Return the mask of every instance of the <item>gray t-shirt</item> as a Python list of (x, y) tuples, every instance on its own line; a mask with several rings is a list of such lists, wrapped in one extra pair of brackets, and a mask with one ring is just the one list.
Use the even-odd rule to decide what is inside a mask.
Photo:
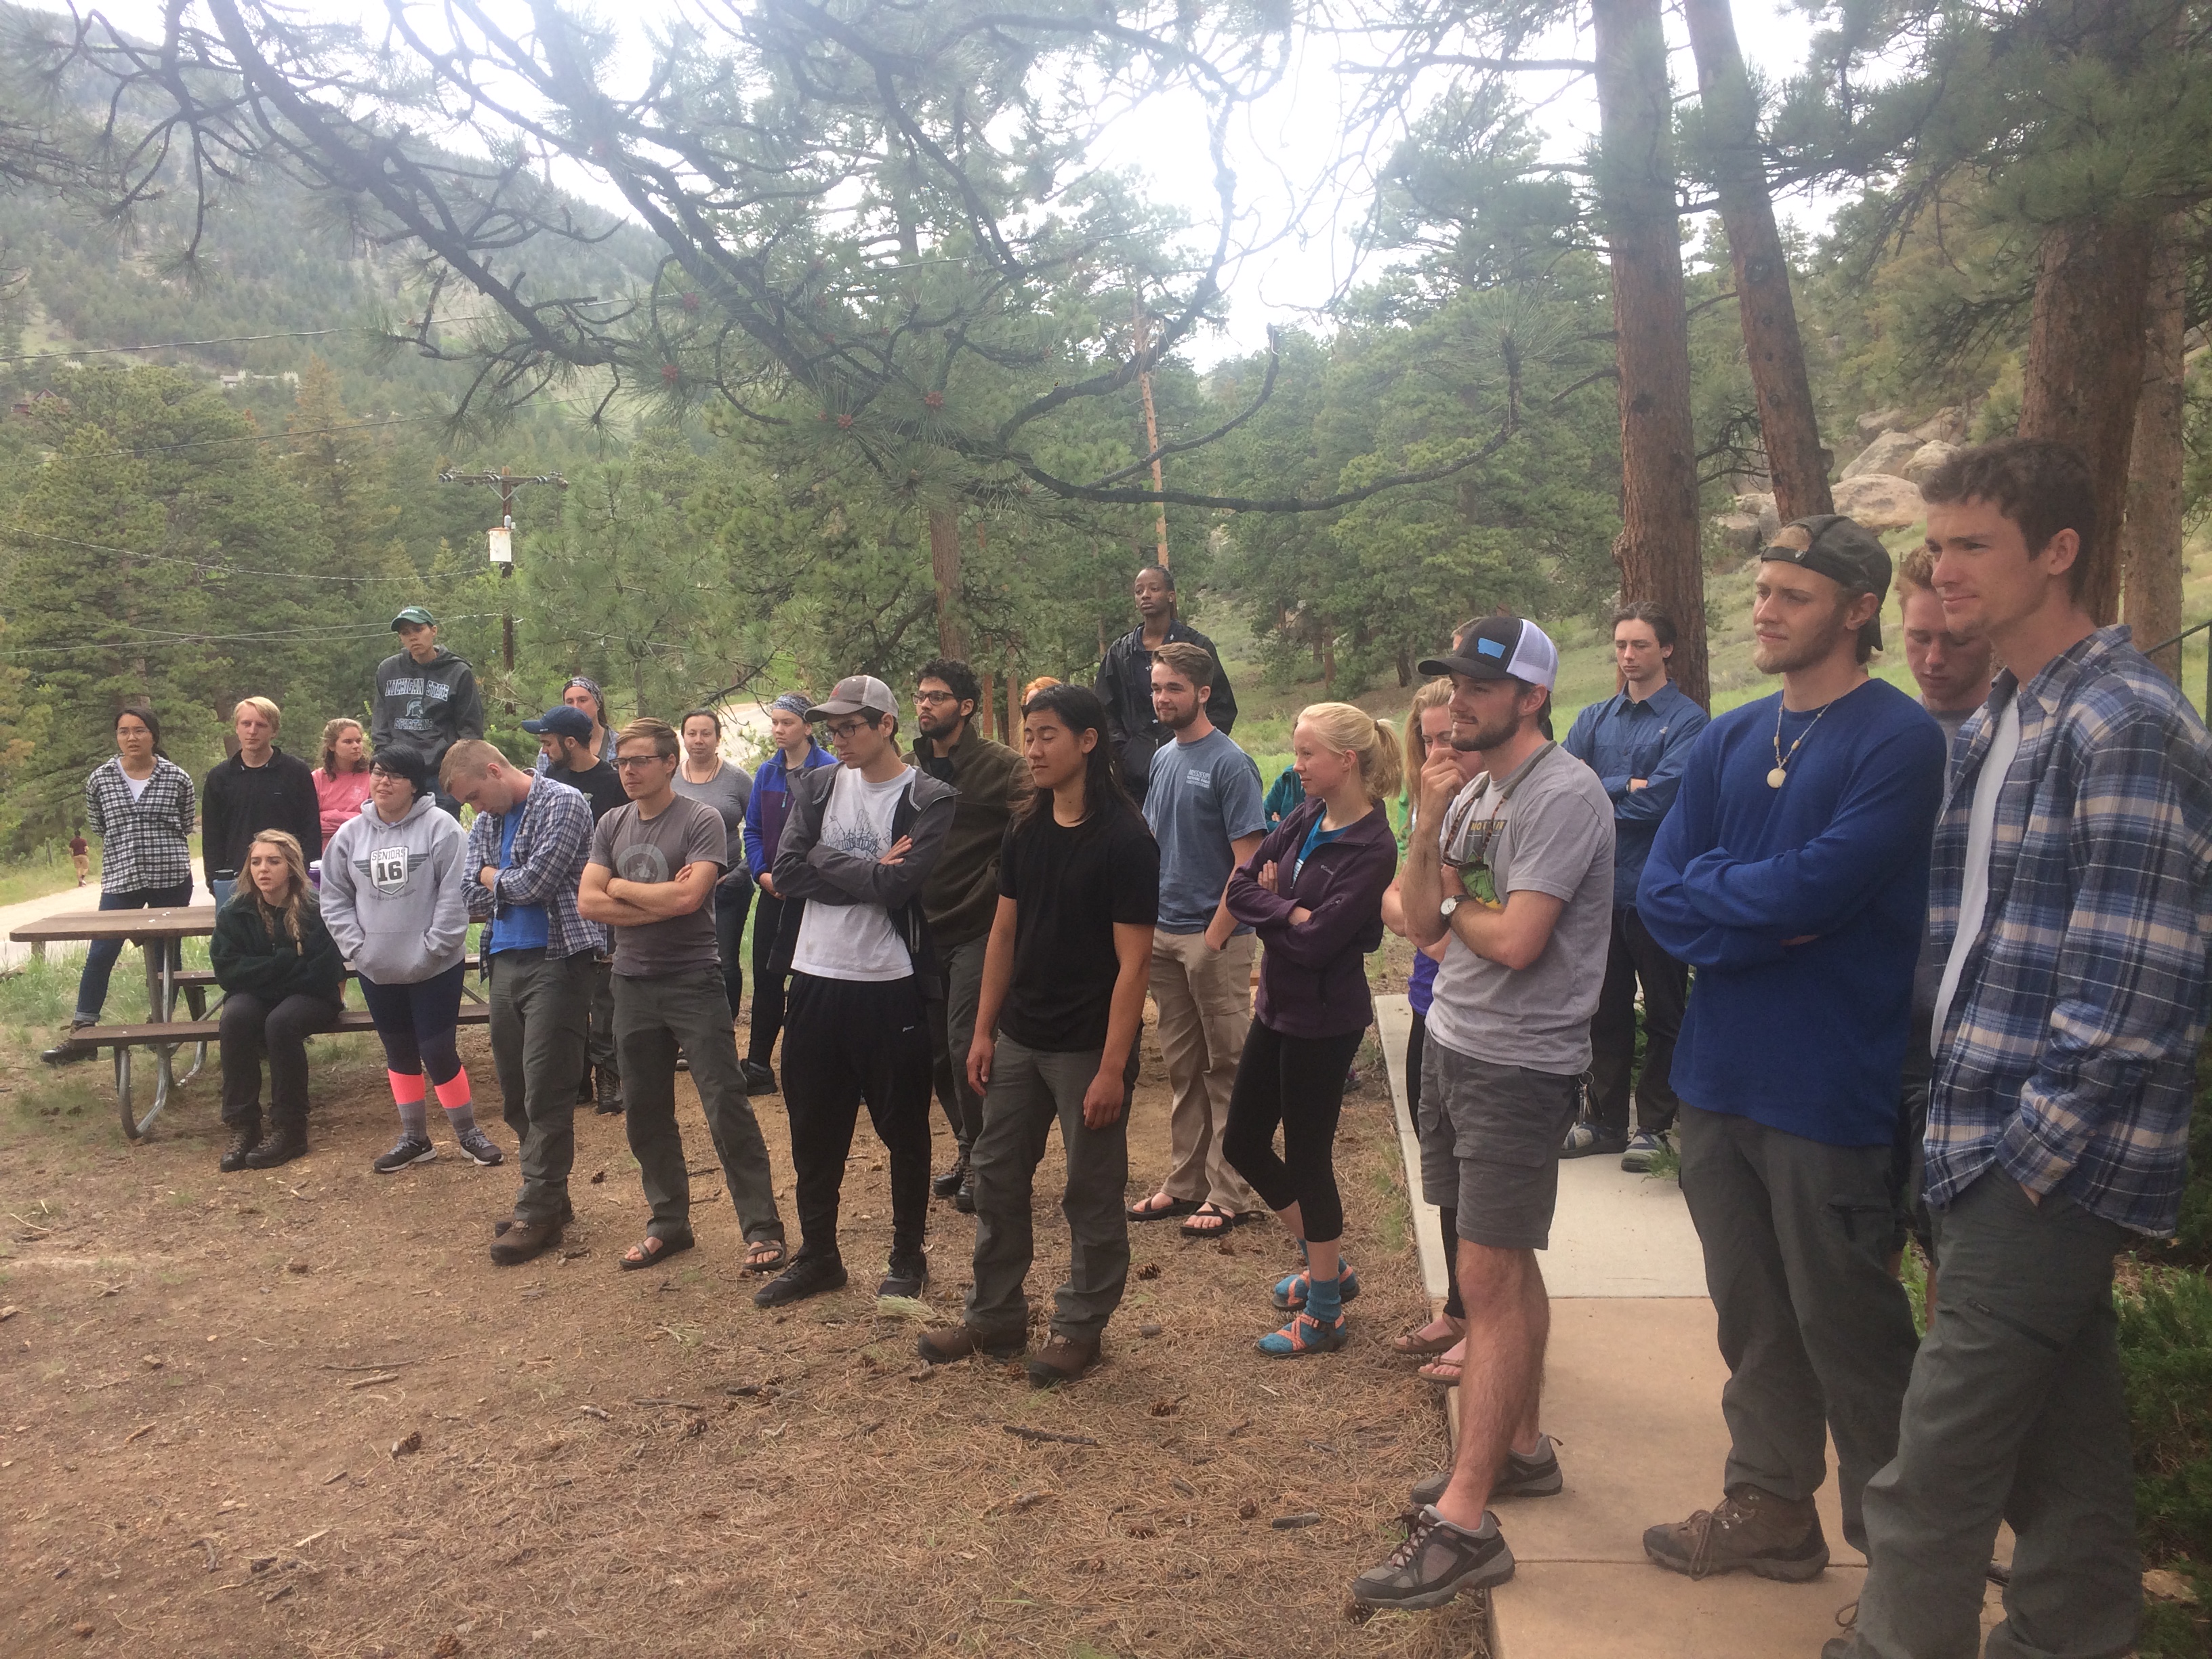
[(1613, 805), (1595, 772), (1556, 747), (1522, 778), (1501, 809), (1488, 773), (1468, 782), (1444, 815), (1439, 838), (1445, 860), (1459, 864), (1472, 902), (1499, 908), (1515, 890), (1541, 892), (1565, 902), (1544, 950), (1532, 967), (1516, 971), (1477, 955), (1453, 936), (1437, 970), (1426, 1029), (1432, 1038), (1459, 1053), (1495, 1064), (1519, 1066), (1553, 1074), (1579, 1074), (1591, 1063), (1589, 1024), (1603, 986), (1610, 941), (1614, 830)]
[(1170, 742), (1152, 757), (1143, 811), (1160, 849), (1158, 931), (1178, 935), (1201, 932), (1212, 921), (1234, 865), (1233, 840), (1262, 833), (1266, 827), (1263, 793), (1257, 765), (1228, 735), (1217, 729), (1195, 743)]
[[(729, 848), (741, 848), (743, 825), (754, 780), (749, 772), (724, 760), (714, 775), (704, 783), (693, 783), (685, 777), (681, 763), (672, 783), (677, 794), (714, 806), (721, 817)], [(720, 886), (750, 886), (750, 876), (742, 856), (732, 856)]]
[[(712, 807), (679, 794), (654, 819), (642, 820), (635, 801), (608, 813), (595, 827), (589, 860), (623, 879), (646, 884), (671, 881), (689, 864), (704, 861), (728, 867), (727, 843), (721, 817)], [(614, 927), (613, 971), (626, 977), (644, 978), (718, 966), (719, 957), (714, 924), (714, 899), (711, 890), (704, 902), (690, 914), (642, 925)]]

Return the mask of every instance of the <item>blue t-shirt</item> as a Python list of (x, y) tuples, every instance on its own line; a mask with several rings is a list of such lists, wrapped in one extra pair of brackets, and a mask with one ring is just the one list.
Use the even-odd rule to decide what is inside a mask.
[[(549, 941), (549, 917), (544, 905), (504, 904), (491, 925), (488, 953), (547, 947)], [(519, 807), (503, 815), (499, 847), (499, 868), (505, 869), (512, 865), (514, 842), (523, 813)]]
[[(1930, 839), (1945, 781), (1946, 747), (1938, 726), (1911, 697), (1881, 680), (1869, 680), (1829, 705), (1824, 715), (1783, 711), (1775, 695), (1718, 717), (1694, 740), (1674, 807), (1659, 827), (1637, 895), (1638, 913), (1661, 948), (1697, 969), (1672, 1066), (1671, 1085), (1682, 1101), (1816, 1141), (1849, 1148), (1893, 1143), (1915, 968), (1928, 904)], [(1776, 762), (1778, 712), (1787, 775), (1780, 788), (1767, 782)]]
[(1294, 881), (1305, 861), (1317, 848), (1329, 843), (1340, 837), (1349, 826), (1342, 826), (1336, 830), (1325, 831), (1322, 827), (1323, 817), (1317, 817), (1311, 826), (1288, 873), (1290, 880)]
[(1194, 743), (1170, 742), (1157, 750), (1151, 762), (1144, 812), (1159, 847), (1161, 860), (1158, 931), (1182, 935), (1204, 931), (1215, 914), (1234, 865), (1233, 840), (1265, 832), (1263, 795), (1257, 766), (1228, 735), (1217, 729)]

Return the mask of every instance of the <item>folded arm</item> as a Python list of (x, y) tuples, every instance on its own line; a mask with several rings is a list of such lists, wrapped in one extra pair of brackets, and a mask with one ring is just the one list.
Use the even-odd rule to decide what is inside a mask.
[(784, 896), (836, 904), (875, 904), (894, 910), (918, 895), (942, 852), (953, 817), (955, 798), (946, 794), (921, 809), (906, 834), (910, 847), (895, 861), (884, 861), (843, 852), (818, 842), (818, 824), (795, 842), (789, 824), (775, 866), (774, 877), (777, 891)]

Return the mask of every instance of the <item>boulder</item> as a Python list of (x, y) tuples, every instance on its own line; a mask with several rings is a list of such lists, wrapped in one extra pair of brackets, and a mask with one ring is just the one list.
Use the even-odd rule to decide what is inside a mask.
[(1835, 510), (1877, 532), (1910, 527), (1923, 521), (1925, 507), (1917, 486), (1907, 478), (1887, 473), (1866, 472), (1840, 481), (1833, 489)]
[(1781, 526), (1775, 496), (1771, 493), (1751, 493), (1735, 497), (1735, 513), (1753, 518), (1757, 523), (1760, 547), (1769, 544)]
[(1917, 448), (1899, 470), (1899, 473), (1917, 485), (1923, 484), (1930, 475), (1959, 452), (1959, 446), (1942, 440), (1930, 440)]
[(1709, 521), (1709, 532), (1720, 556), (1741, 561), (1759, 552), (1766, 544), (1760, 520), (1757, 514), (1738, 511), (1716, 516)]
[(1906, 411), (1899, 408), (1891, 408), (1860, 415), (1856, 420), (1855, 425), (1862, 442), (1869, 441), (1884, 432), (1900, 428), (1909, 417)]
[(1923, 441), (1900, 431), (1887, 430), (1877, 435), (1858, 456), (1843, 469), (1842, 477), (1846, 479), (1869, 473), (1898, 474), (1904, 462), (1919, 448)]
[(1964, 406), (1948, 406), (1940, 410), (1930, 418), (1911, 428), (1909, 434), (1923, 441), (1941, 441), (1955, 445), (1963, 442), (1968, 429), (1968, 416)]

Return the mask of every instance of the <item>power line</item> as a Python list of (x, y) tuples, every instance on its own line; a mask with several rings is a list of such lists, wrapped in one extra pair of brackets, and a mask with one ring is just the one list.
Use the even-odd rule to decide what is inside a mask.
[(368, 333), (374, 331), (359, 328), (327, 328), (313, 331), (270, 333), (132, 346), (94, 347), (0, 356), (0, 364), (45, 361), (94, 356), (130, 354), (282, 339), (306, 339), (339, 334)]
[(480, 572), (446, 572), (428, 576), (360, 574), (329, 575), (302, 572), (246, 568), (195, 559), (186, 556), (148, 552), (113, 545), (96, 544), (12, 527), (0, 531), (0, 537), (27, 538), (90, 550), (104, 551), (141, 559), (178, 562), (215, 574), (319, 582), (372, 582), (419, 583), (473, 580)]

